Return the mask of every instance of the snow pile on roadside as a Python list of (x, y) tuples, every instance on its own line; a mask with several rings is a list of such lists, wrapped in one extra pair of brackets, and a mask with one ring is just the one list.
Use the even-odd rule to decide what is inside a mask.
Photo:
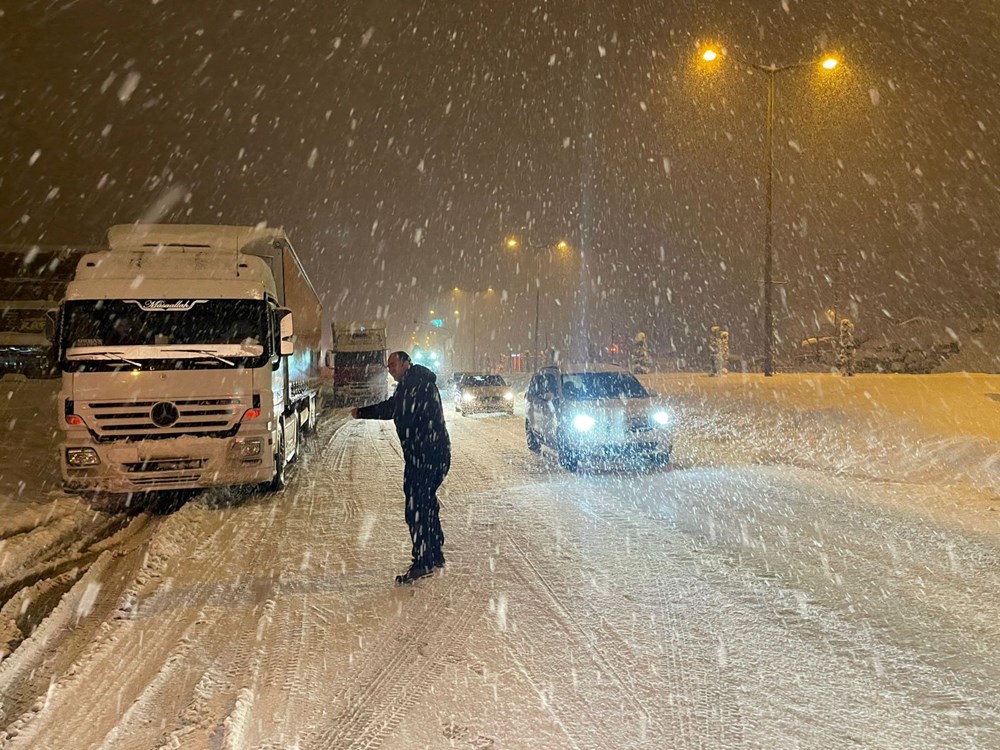
[(7, 376), (0, 379), (0, 441), (4, 447), (0, 451), (0, 532), (12, 531), (23, 523), (22, 511), (33, 502), (48, 499), (48, 492), (61, 490), (61, 479), (55, 448), (61, 434), (56, 420), (59, 380), (28, 380), (22, 377)]
[(928, 375), (863, 375), (847, 378), (832, 374), (779, 374), (774, 377), (732, 374), (717, 378), (699, 374), (654, 374), (641, 379), (676, 408), (682, 430), (702, 437), (695, 450), (698, 460), (710, 461), (712, 441), (741, 446), (749, 463), (779, 462), (889, 480), (966, 483), (994, 493), (1000, 481), (1000, 376), (963, 373)]

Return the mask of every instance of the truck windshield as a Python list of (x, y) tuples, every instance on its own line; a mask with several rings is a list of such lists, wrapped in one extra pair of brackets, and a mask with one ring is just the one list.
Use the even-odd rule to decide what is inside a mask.
[(609, 398), (645, 398), (649, 395), (639, 381), (633, 376), (627, 373), (609, 372), (587, 372), (583, 373), (563, 374), (562, 379), (562, 388), (563, 396), (569, 400), (591, 400)]
[(337, 352), (335, 356), (335, 367), (340, 368), (370, 366), (384, 366), (385, 360), (385, 353), (381, 350), (375, 350), (373, 351), (345, 352)]
[[(65, 305), (61, 330), (61, 353), (64, 366), (74, 370), (73, 365), (86, 361), (86, 369), (107, 369), (123, 366), (122, 357), (152, 369), (218, 366), (260, 366), (269, 352), (268, 322), (266, 302), (259, 300), (212, 299), (208, 300), (97, 300), (69, 301)], [(104, 352), (112, 352), (117, 357), (110, 357)]]

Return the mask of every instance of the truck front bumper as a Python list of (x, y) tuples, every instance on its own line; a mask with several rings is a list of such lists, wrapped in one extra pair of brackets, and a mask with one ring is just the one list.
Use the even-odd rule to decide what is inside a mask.
[(69, 491), (117, 493), (131, 493), (164, 490), (205, 488), (216, 486), (254, 484), (269, 481), (274, 475), (274, 445), (269, 433), (254, 433), (225, 438), (199, 437), (184, 437), (138, 442), (117, 442), (99, 443), (85, 437), (68, 437), (60, 448), (60, 461), (64, 486)]

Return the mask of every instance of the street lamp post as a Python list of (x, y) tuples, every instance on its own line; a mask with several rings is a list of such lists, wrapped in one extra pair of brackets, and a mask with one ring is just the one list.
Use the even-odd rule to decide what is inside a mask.
[[(769, 377), (774, 375), (774, 354), (775, 344), (773, 302), (773, 288), (775, 284), (773, 277), (774, 258), (773, 245), (773, 143), (776, 79), (778, 73), (819, 64), (826, 70), (831, 71), (838, 66), (839, 62), (835, 57), (827, 57), (819, 61), (800, 62), (782, 66), (760, 64), (726, 53), (727, 56), (751, 69), (763, 72), (767, 75), (768, 89), (766, 130), (767, 152), (766, 197), (766, 220), (764, 254), (764, 295), (763, 306), (765, 343), (764, 360), (764, 375)], [(720, 53), (713, 49), (707, 49), (702, 55), (703, 60), (710, 63), (719, 59)]]
[(459, 287), (455, 287), (452, 294), (457, 295), (466, 293), (471, 295), (471, 299), (472, 337), (472, 371), (479, 371), (477, 344), (477, 321), (478, 317), (477, 302), (480, 295), (487, 294), (491, 294), (495, 291), (493, 287), (479, 290), (465, 290)]
[[(538, 370), (540, 303), (541, 271), (541, 259), (542, 253), (553, 248), (546, 245), (525, 244), (525, 248), (536, 257), (536, 270), (535, 287), (536, 285), (534, 327), (532, 341), (532, 361), (533, 369)], [(516, 237), (507, 237), (505, 242), (507, 249), (516, 250), (521, 247), (521, 241)], [(565, 252), (571, 248), (566, 240), (560, 240), (554, 245), (554, 249)]]

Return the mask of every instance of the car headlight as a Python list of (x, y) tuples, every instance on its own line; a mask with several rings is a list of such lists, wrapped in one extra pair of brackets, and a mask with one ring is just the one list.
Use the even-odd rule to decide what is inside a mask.
[(669, 425), (672, 421), (672, 416), (667, 411), (659, 410), (650, 415), (652, 420), (655, 425), (662, 427)]
[(505, 393), (504, 394), (504, 399), (508, 401), (512, 401), (514, 399), (514, 395), (513, 392), (509, 391)]
[(247, 458), (256, 457), (261, 454), (263, 445), (263, 439), (259, 438), (251, 438), (245, 439), (237, 438), (231, 443), (231, 451), (241, 458)]
[(474, 400), (474, 396), (472, 393), (466, 392), (462, 394), (462, 400), (468, 402), (470, 402)]
[(101, 464), (99, 456), (93, 448), (67, 448), (65, 452), (66, 461), (69, 466), (77, 467), (94, 466)]
[(595, 421), (593, 417), (585, 414), (580, 414), (573, 418), (573, 427), (580, 432), (586, 432), (592, 429), (595, 425)]

